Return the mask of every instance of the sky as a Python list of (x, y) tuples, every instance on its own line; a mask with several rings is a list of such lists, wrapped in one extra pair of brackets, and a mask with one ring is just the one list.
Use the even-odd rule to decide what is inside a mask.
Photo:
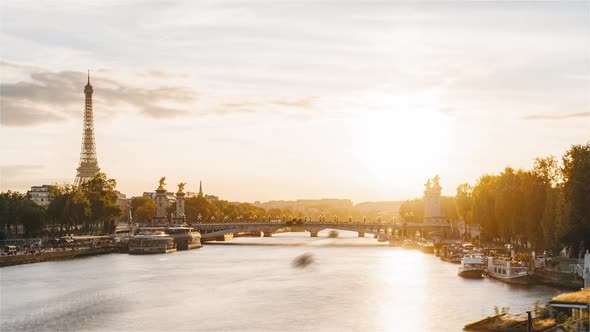
[(356, 201), (403, 200), (421, 196), (427, 179), (439, 174), (444, 195), (453, 195), (459, 183), (474, 183), (484, 173), (499, 173), (506, 167), (531, 168), (535, 157), (560, 156), (572, 145), (590, 141), (590, 1), (258, 1), (47, 1), (4, 1), (0, 2), (0, 190), (26, 191), (32, 185), (73, 183), (80, 154), (86, 73), (90, 70), (94, 99), (96, 151), (101, 170), (117, 180), (117, 189), (130, 196), (154, 190), (163, 175), (171, 191), (178, 182), (187, 182), (186, 191), (196, 191), (202, 179), (204, 192), (232, 201), (258, 201), (306, 198), (348, 198)]

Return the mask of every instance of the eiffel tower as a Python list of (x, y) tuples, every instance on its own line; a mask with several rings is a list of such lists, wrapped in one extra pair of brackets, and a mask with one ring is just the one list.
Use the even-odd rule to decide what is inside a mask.
[(94, 134), (93, 115), (92, 99), (93, 89), (90, 83), (89, 72), (88, 73), (88, 81), (84, 90), (85, 98), (84, 124), (79, 167), (77, 169), (77, 173), (74, 185), (80, 185), (85, 182), (92, 179), (95, 175), (99, 173), (100, 169), (98, 165), (96, 154)]

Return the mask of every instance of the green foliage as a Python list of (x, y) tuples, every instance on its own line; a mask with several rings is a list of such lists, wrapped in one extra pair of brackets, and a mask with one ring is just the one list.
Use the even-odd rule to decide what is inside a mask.
[(466, 223), (470, 223), (472, 221), (473, 209), (473, 187), (466, 183), (465, 183), (458, 186), (455, 198), (456, 210), (459, 217), (463, 219)]
[(424, 219), (424, 204), (423, 199), (419, 198), (411, 200), (407, 200), (401, 204), (399, 211), (401, 218), (406, 222), (422, 222)]
[[(223, 200), (210, 200), (205, 197), (198, 196), (185, 199), (185, 209), (186, 221), (190, 223), (196, 223), (219, 222), (230, 221), (234, 222), (238, 221), (251, 221), (256, 220), (260, 221), (267, 220), (267, 211), (247, 203), (233, 203)], [(282, 216), (282, 210), (280, 215)]]
[(99, 173), (96, 177), (91, 180), (84, 183), (80, 186), (73, 186), (69, 185), (61, 186), (55, 186), (51, 188), (52, 200), (44, 213), (48, 228), (58, 233), (79, 231), (83, 233), (112, 233), (115, 228), (115, 218), (121, 214), (121, 210), (117, 204), (117, 196), (114, 191), (116, 183), (114, 179), (108, 179), (104, 173)]
[(44, 209), (36, 204), (26, 195), (19, 193), (9, 191), (5, 193), (0, 193), (0, 239), (22, 235), (29, 237), (39, 235), (43, 229), (45, 224)]
[(150, 221), (155, 214), (156, 210), (156, 206), (154, 201), (149, 197), (134, 197), (131, 201), (131, 211), (133, 222), (146, 223)]
[[(568, 242), (577, 245), (582, 244), (584, 240), (588, 242), (590, 238), (590, 143), (583, 145), (575, 145), (570, 148), (563, 157), (563, 163), (562, 174), (564, 181), (563, 187), (564, 201), (564, 206), (563, 210), (565, 230), (562, 233), (561, 241)], [(587, 248), (590, 243), (584, 243)]]
[(572, 146), (563, 157), (563, 167), (559, 169), (556, 157), (537, 158), (532, 171), (516, 170), (508, 167), (498, 175), (482, 175), (473, 188), (466, 184), (460, 185), (457, 189), (456, 203), (459, 215), (482, 226), (482, 237), (484, 241), (508, 242), (525, 247), (530, 247), (539, 249), (558, 248), (564, 245), (573, 245), (578, 248), (582, 246), (588, 247), (589, 243), (581, 242), (590, 238), (590, 144)]
[[(422, 198), (418, 198), (411, 200), (407, 200), (401, 204), (399, 210), (399, 214), (404, 222), (422, 222), (424, 219), (424, 202)], [(441, 196), (441, 207), (443, 215), (450, 220), (454, 221), (459, 217), (456, 204), (456, 197)]]

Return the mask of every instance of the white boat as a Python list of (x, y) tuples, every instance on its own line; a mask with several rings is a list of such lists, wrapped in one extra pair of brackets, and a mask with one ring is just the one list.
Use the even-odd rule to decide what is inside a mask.
[(170, 253), (176, 251), (176, 244), (174, 238), (166, 234), (162, 231), (145, 232), (145, 231), (130, 238), (128, 244), (128, 254), (147, 254)]
[(202, 248), (201, 241), (201, 234), (190, 227), (168, 227), (164, 232), (173, 238), (175, 242), (177, 250), (186, 250), (198, 248)]
[(404, 240), (402, 244), (402, 248), (407, 249), (417, 249), (417, 247), (414, 241), (407, 239), (405, 240)]
[(484, 273), (486, 269), (486, 262), (483, 256), (477, 255), (467, 255), (463, 257), (462, 256), (460, 265), (458, 268), (458, 275), (465, 278), (482, 278)]
[(491, 277), (508, 283), (521, 284), (527, 284), (529, 280), (529, 275), (528, 268), (521, 262), (513, 261), (510, 259), (502, 258), (488, 257), (487, 274)]

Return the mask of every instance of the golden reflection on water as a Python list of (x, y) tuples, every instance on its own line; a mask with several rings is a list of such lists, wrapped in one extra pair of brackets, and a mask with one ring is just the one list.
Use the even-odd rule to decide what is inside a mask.
[(425, 257), (422, 253), (415, 250), (392, 249), (384, 252), (381, 266), (382, 270), (379, 274), (383, 280), (379, 280), (379, 290), (382, 294), (381, 311), (380, 309), (381, 316), (379, 321), (383, 322), (382, 331), (424, 331), (424, 321), (427, 317), (422, 316), (425, 299), (427, 299), (427, 288), (425, 287), (427, 283), (427, 273)]

